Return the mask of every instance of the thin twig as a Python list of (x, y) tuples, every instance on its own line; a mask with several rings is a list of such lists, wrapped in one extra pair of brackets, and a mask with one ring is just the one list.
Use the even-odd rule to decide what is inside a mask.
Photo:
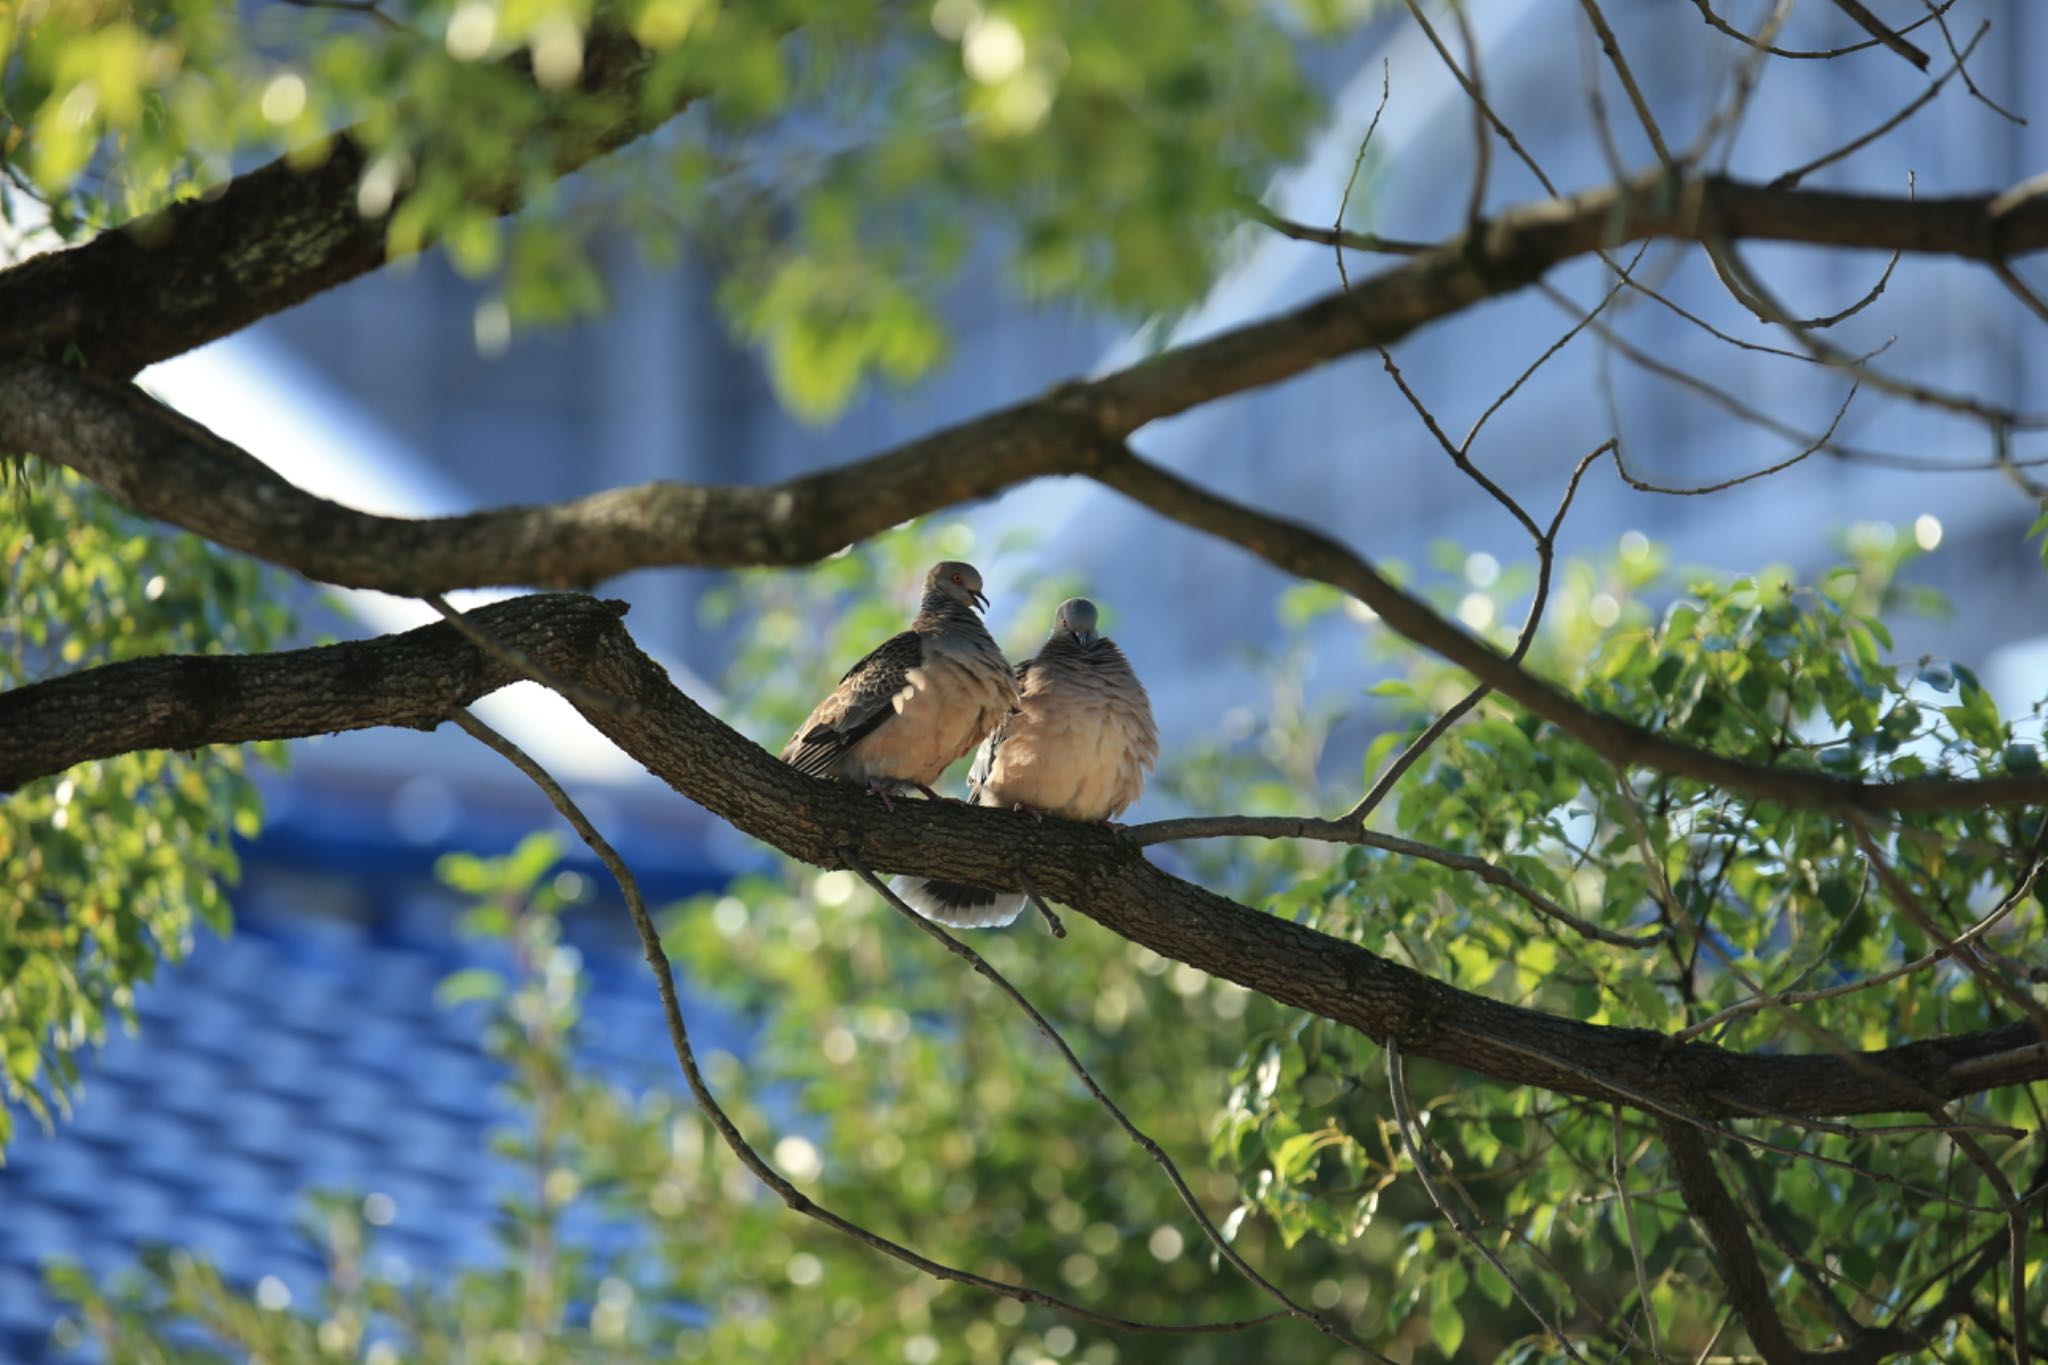
[[(1974, 942), (1992, 929), (2027, 897), (2042, 866), (2039, 862), (2030, 867), (2019, 886), (1981, 919), (1953, 939), (1942, 941), (1930, 952), (1871, 976), (1825, 988), (1779, 994), (1777, 998), (1787, 1004), (1802, 1004), (1831, 999), (1871, 989), (1925, 969), (1954, 954), (1956, 949)], [(1751, 997), (1692, 1025), (1673, 1036), (1680, 1041), (1685, 1041), (1767, 1007), (1767, 1002), (1761, 997)]]
[(1982, 22), (1956, 60), (1911, 101), (1893, 115), (1875, 127), (1830, 152), (1778, 176), (1770, 182), (1773, 188), (1794, 188), (1809, 174), (1845, 158), (1887, 135), (1936, 98), (1945, 84), (1963, 68), (1963, 64), (1991, 27), (1989, 20)]
[(753, 1148), (714, 1096), (699, 1069), (679, 1004), (672, 968), (631, 870), (551, 775), (520, 748), (467, 711), (458, 711), (453, 719), (463, 729), (508, 760), (538, 786), (615, 878), (655, 975), (671, 1044), (695, 1100), (734, 1155), (793, 1211), (831, 1227), (934, 1278), (974, 1286), (1016, 1301), (1043, 1306), (1119, 1330), (1157, 1334), (1202, 1334), (1236, 1332), (1277, 1319), (1279, 1312), (1233, 1322), (1169, 1324), (1132, 1320), (1105, 1313), (1028, 1286), (992, 1279), (940, 1263), (855, 1223), (822, 1206), (798, 1189)]
[(1561, 198), (1558, 188), (1522, 144), (1513, 131), (1499, 116), (1485, 98), (1484, 92), (1452, 56), (1442, 38), (1423, 10), (1418, 0), (1404, 0), (1406, 7), (1437, 53), (1443, 64), (1494, 130), (1530, 171), (1548, 194), (1555, 198)]
[(1662, 927), (1640, 936), (1605, 928), (1578, 916), (1500, 866), (1481, 857), (1363, 828), (1351, 821), (1295, 816), (1242, 816), (1232, 815), (1164, 820), (1132, 827), (1125, 834), (1138, 847), (1181, 840), (1231, 837), (1294, 838), (1360, 845), (1428, 861), (1471, 875), (1511, 893), (1541, 913), (1592, 939), (1627, 948), (1652, 948), (1668, 936)]
[[(1554, 563), (1555, 538), (1588, 466), (1614, 446), (1611, 439), (1584, 456), (1575, 468), (1547, 530), (1538, 531), (1518, 505), (1503, 492), (1499, 496), (1522, 517), (1535, 539), (1538, 556), (1538, 580), (1526, 620), (1507, 659), (1518, 665), (1532, 644), (1548, 599)], [(1480, 683), (1432, 721), (1422, 734), (1390, 763), (1356, 806), (1342, 819), (1361, 828), (1411, 766), (1457, 721), (1467, 714), (1494, 690), (1490, 684)], [(1390, 357), (1386, 357), (1388, 368), (1398, 376)]]
[(1397, 1041), (1390, 1037), (1384, 1043), (1388, 1065), (1390, 1094), (1399, 1137), (1430, 1199), (1455, 1232), (1506, 1281), (1518, 1299), (1542, 1327), (1575, 1360), (1587, 1365), (1584, 1357), (1559, 1327), (1553, 1324), (1495, 1252), (1481, 1241), (1458, 1213), (1449, 1206), (1437, 1184), (1426, 1149), (1427, 1140), (1414, 1125), (1403, 1059)]
[[(1931, 0), (1922, 0), (1924, 6), (1929, 12), (1929, 17), (1936, 25), (1951, 56), (1957, 60), (1966, 89), (1977, 100), (1991, 110), (2015, 125), (2026, 126), (2027, 119), (2006, 109), (1988, 96), (1977, 86), (1959, 52), (1953, 34), (1946, 23), (1945, 8), (1937, 8)], [(1854, 0), (1835, 0), (1839, 4), (1854, 3)]]
[(1623, 1159), (1624, 1132), (1620, 1105), (1611, 1108), (1612, 1121), (1611, 1176), (1620, 1205), (1637, 1281), (1640, 1314), (1644, 1322), (1652, 1353), (1659, 1362), (1669, 1361), (1662, 1347), (1653, 1306), (1646, 1264), (1635, 1222), (1633, 1207), (1627, 1184), (1627, 1174)]
[[(1512, 1038), (1488, 1036), (1488, 1041), (1501, 1048), (1539, 1062), (1548, 1067), (1583, 1078), (1645, 1112), (1694, 1127), (1717, 1138), (1853, 1174), (1901, 1190), (1925, 1200), (1973, 1213), (2003, 1216), (2004, 1208), (1977, 1204), (1899, 1178), (1863, 1165), (1762, 1138), (1720, 1125), (1663, 1101), (1586, 1065)], [(1451, 1020), (1443, 1027), (1466, 1038), (1479, 1036)]]
[(1816, 359), (1878, 389), (1906, 400), (2015, 430), (2048, 430), (2048, 413), (2023, 413), (1990, 404), (1969, 395), (1953, 393), (1914, 381), (1896, 378), (1869, 366), (1869, 356), (1853, 356), (1818, 337), (1794, 320), (1745, 262), (1732, 242), (1720, 239), (1707, 245), (1708, 254), (1740, 301), (1757, 313), (1760, 320), (1781, 326)]
[[(1711, 8), (1708, 0), (1693, 0), (1707, 24), (1718, 31), (1768, 55), (1797, 60), (1828, 60), (1883, 46), (1876, 38), (1841, 47), (1823, 50), (1789, 50), (1761, 42), (1724, 21)], [(1933, 21), (1931, 14), (1893, 31), (1900, 35), (1909, 33)], [(1938, 10), (1945, 14), (1958, 0), (1942, 0)]]
[(1067, 931), (1063, 923), (1036, 889), (1028, 875), (1021, 869), (1013, 869), (1029, 902), (1041, 917), (1055, 939), (1067, 938)]
[(1614, 462), (1617, 473), (1624, 483), (1636, 491), (1671, 496), (1701, 496), (1719, 492), (1776, 474), (1799, 464), (1828, 446), (1859, 390), (1856, 383), (1852, 382), (1841, 405), (1825, 430), (1816, 440), (1785, 458), (1766, 467), (1707, 485), (1682, 488), (1656, 485), (1631, 472), (1624, 459), (1618, 441), (1614, 448)]
[(1595, 0), (1581, 0), (1581, 7), (1591, 23), (1604, 51), (1614, 68), (1659, 161), (1668, 170), (1677, 171), (1677, 166), (1642, 92), (1622, 52), (1617, 38)]
[(1834, 5), (1880, 44), (1924, 71), (1932, 61), (1928, 53), (1906, 40), (1876, 17), (1858, 0), (1833, 0)]
[(2044, 1040), (2048, 1040), (2048, 1010), (2029, 993), (2014, 985), (1978, 952), (1974, 944), (1963, 945), (1937, 926), (1912, 889), (1894, 869), (1863, 824), (1853, 819), (1848, 823), (1877, 875), (1899, 909), (1930, 939), (1941, 946), (1993, 994), (2002, 996), (2030, 1017), (2041, 1032)]
[[(2012, 1313), (2012, 1341), (2015, 1365), (2031, 1365), (2033, 1357), (2028, 1347), (2029, 1315), (2026, 1303), (2026, 1246), (2025, 1205), (1998, 1164), (1972, 1136), (1954, 1133), (1951, 1139), (1993, 1187), (2005, 1206), (2010, 1233), (2008, 1249), (2010, 1282), (2009, 1291)], [(1945, 1110), (1938, 1108), (1931, 1112), (1938, 1118), (1945, 1117)]]
[(1052, 1045), (1082, 1085), (1138, 1146), (1159, 1166), (1213, 1248), (1255, 1287), (1284, 1306), (1288, 1315), (1307, 1321), (1329, 1336), (1386, 1365), (1394, 1365), (1384, 1354), (1350, 1336), (1319, 1312), (1298, 1303), (1249, 1264), (1213, 1224), (1172, 1159), (1156, 1141), (1137, 1127), (1120, 1106), (1107, 1094), (1053, 1024), (1023, 993), (979, 953), (909, 906), (850, 850), (845, 850), (841, 859), (897, 912), (1009, 997)]
[(502, 643), (471, 621), (466, 614), (454, 608), (439, 593), (426, 593), (419, 599), (431, 606), (468, 639), (486, 653), (531, 680), (558, 693), (573, 703), (592, 707), (616, 715), (632, 716), (639, 713), (635, 703), (566, 678), (520, 651)]
[(1383, 82), (1382, 95), (1356, 153), (1353, 166), (1344, 188), (1329, 240), (1334, 249), (1337, 268), (1344, 291), (1349, 293), (1350, 283), (1343, 256), (1346, 237), (1343, 220), (1373, 136), (1390, 97), (1390, 67), (1387, 60), (1383, 59)]
[(1995, 257), (1989, 261), (1990, 268), (2009, 291), (2043, 321), (2048, 321), (2048, 301), (2044, 301), (2025, 281), (2004, 257)]
[(1488, 129), (1489, 112), (1484, 95), (1484, 82), (1479, 44), (1465, 4), (1455, 3), (1450, 6), (1450, 12), (1465, 48), (1472, 92), (1475, 150), (1475, 161), (1468, 197), (1466, 223), (1468, 232), (1476, 232), (1482, 222), (1485, 196), (1490, 173), (1491, 151)]
[[(1903, 252), (1894, 252), (1873, 288), (1843, 309), (1831, 314), (1800, 320), (1798, 324), (1802, 329), (1820, 330), (1830, 328), (1860, 313), (1885, 293), (1894, 272), (1902, 257)], [(1812, 359), (1803, 355), (1800, 359)]]
[(1246, 210), (1255, 220), (1285, 237), (1317, 245), (1400, 256), (1415, 256), (1437, 249), (1437, 244), (1390, 238), (1353, 229), (1339, 229), (1306, 224), (1279, 215), (1261, 205), (1252, 204)]

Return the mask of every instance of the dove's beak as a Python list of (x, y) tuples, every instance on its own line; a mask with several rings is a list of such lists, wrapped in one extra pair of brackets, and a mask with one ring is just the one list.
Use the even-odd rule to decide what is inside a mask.
[(1082, 629), (1071, 632), (1073, 639), (1085, 650), (1092, 650), (1096, 645), (1099, 638), (1096, 632), (1091, 629)]
[(984, 593), (977, 589), (969, 589), (970, 595), (979, 609), (985, 612), (989, 604), (989, 600)]

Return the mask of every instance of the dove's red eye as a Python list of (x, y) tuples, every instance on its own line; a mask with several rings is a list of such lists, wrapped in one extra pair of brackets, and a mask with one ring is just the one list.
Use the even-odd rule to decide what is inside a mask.
[(952, 581), (956, 584), (963, 584), (963, 579), (961, 575), (957, 574), (952, 576)]

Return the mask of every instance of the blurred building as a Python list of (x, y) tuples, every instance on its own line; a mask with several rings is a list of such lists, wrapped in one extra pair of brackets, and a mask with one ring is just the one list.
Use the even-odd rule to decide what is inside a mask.
[[(426, 871), (440, 849), (499, 850), (552, 815), (509, 769), (461, 735), (369, 732), (300, 745), (249, 863), (240, 936), (201, 947), (146, 997), (141, 1037), (115, 1043), (91, 1069), (80, 1112), (54, 1139), (22, 1135), (0, 1173), (0, 1356), (32, 1361), (52, 1350), (35, 1263), (58, 1252), (110, 1269), (151, 1239), (212, 1249), (229, 1275), (304, 1289), (314, 1268), (292, 1231), (297, 1190), (348, 1185), (390, 1197), (393, 1249), (425, 1272), (486, 1254), (492, 1186), (473, 1177), (493, 1079), (462, 1026), (431, 1005), (432, 981), (466, 959)], [(649, 276), (624, 246), (609, 259), (615, 314), (561, 336), (523, 336), (490, 357), (476, 347), (476, 292), (434, 259), (367, 278), (146, 377), (168, 398), (310, 487), (370, 509), (410, 515), (560, 498), (647, 479), (759, 483), (850, 460), (1094, 370), (1130, 362), (1162, 339), (1068, 308), (1025, 308), (990, 288), (963, 288), (949, 302), (958, 342), (945, 368), (907, 393), (871, 394), (822, 431), (782, 414), (753, 358), (730, 344), (699, 269)], [(1902, 630), (1899, 647), (1978, 661), (2009, 708), (2048, 692), (2048, 599), (2023, 534), (2036, 510), (1996, 473), (1924, 473), (1816, 456), (1787, 473), (1704, 500), (1633, 493), (1604, 465), (1590, 475), (1562, 537), (1566, 553), (1606, 553), (1628, 529), (1670, 545), (1678, 562), (1732, 568), (1826, 563), (1823, 528), (1937, 521), (1940, 546), (1914, 573), (1956, 602), (1955, 616)], [(1517, 525), (1452, 467), (1369, 354), (1141, 431), (1138, 448), (1209, 487), (1340, 535), (1372, 557), (1421, 565), (1437, 539), (1511, 563), (1532, 557)], [(1236, 550), (1166, 523), (1111, 493), (1067, 479), (1024, 488), (971, 513), (985, 544), (1014, 524), (1040, 532), (1035, 551), (983, 562), (1002, 628), (1013, 587), (1048, 568), (1078, 569), (1095, 584), (1158, 703), (1169, 750), (1259, 707), (1264, 691), (1235, 646), (1276, 644), (1281, 576)], [(1390, 17), (1315, 59), (1338, 97), (1330, 128), (1269, 199), (1285, 217), (1330, 223), (1386, 78), (1389, 94), (1346, 223), (1395, 237), (1436, 240), (1463, 222), (1472, 149), (1470, 107), (1412, 23)], [(1472, 455), (1510, 491), (1547, 515), (1574, 463), (1608, 433), (1607, 373), (1638, 472), (1673, 486), (1715, 482), (1780, 461), (1795, 447), (1580, 336), (1492, 420)], [(2030, 122), (2010, 124), (1954, 83), (1868, 156), (1820, 171), (1807, 183), (1903, 194), (1907, 167), (1921, 196), (2005, 188), (2048, 163), (2047, 13), (2025, 0), (1983, 0), (1954, 25), (1997, 25), (1971, 69), (1980, 86)], [(1828, 334), (1892, 370), (2023, 410), (2044, 390), (2039, 324), (1981, 268), (1907, 258), (1875, 304)], [(523, 686), (486, 712), (557, 770), (660, 894), (719, 885), (757, 851), (655, 782), (554, 702)], [(1599, 61), (1569, 7), (1470, 0), (1491, 100), (1565, 191), (1610, 180), (1584, 90)], [(1767, 179), (1878, 125), (1925, 88), (1925, 78), (1880, 49), (1814, 71), (1771, 67), (1725, 164), (1736, 175)], [(1404, 373), (1457, 435), (1574, 319), (1528, 290), (1426, 329), (1396, 350)], [(1807, 432), (1824, 429), (1847, 387), (1837, 374), (1732, 347), (1651, 303), (1628, 296), (1609, 315), (1632, 343)], [(1682, 6), (1608, 7), (1667, 131), (1681, 143), (1719, 101), (1741, 51)], [(1186, 340), (1281, 311), (1339, 286), (1330, 251), (1248, 231), (1239, 264), (1170, 336)], [(704, 573), (660, 570), (605, 586), (634, 601), (633, 631), (695, 695), (711, 699), (724, 645), (695, 621)], [(607, 1064), (668, 1084), (652, 995), (615, 926), (589, 922), (589, 947)], [(1930, 461), (1981, 461), (1981, 429), (1867, 391), (1842, 423), (1842, 440)], [(1743, 254), (1795, 312), (1828, 315), (1873, 288), (1883, 256), (1757, 246)], [(1732, 304), (1697, 253), (1653, 244), (1638, 270), (1662, 292), (1745, 341), (1783, 343)], [(1355, 695), (1363, 677), (1355, 619), (1328, 623), (1312, 687)], [(418, 604), (346, 593), (339, 630), (372, 634), (427, 619)], [(1535, 177), (1496, 141), (1484, 202), (1495, 209), (1541, 197)], [(1780, 40), (1792, 48), (1833, 48), (1861, 37), (1827, 6), (1807, 6)], [(1652, 163), (1610, 74), (1601, 77), (1624, 161)], [(1607, 287), (1606, 266), (1582, 260), (1551, 279), (1583, 304)], [(1381, 263), (1351, 256), (1354, 278)]]

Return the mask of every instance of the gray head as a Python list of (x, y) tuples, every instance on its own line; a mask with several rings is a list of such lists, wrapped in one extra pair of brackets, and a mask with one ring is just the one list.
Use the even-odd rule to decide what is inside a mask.
[(945, 561), (937, 564), (929, 571), (925, 583), (925, 593), (927, 597), (937, 594), (969, 606), (985, 610), (989, 599), (982, 593), (982, 577), (972, 565), (957, 561)]
[(1057, 610), (1052, 638), (1068, 637), (1084, 650), (1093, 649), (1101, 640), (1098, 631), (1098, 612), (1095, 604), (1087, 599), (1076, 597), (1063, 602)]

